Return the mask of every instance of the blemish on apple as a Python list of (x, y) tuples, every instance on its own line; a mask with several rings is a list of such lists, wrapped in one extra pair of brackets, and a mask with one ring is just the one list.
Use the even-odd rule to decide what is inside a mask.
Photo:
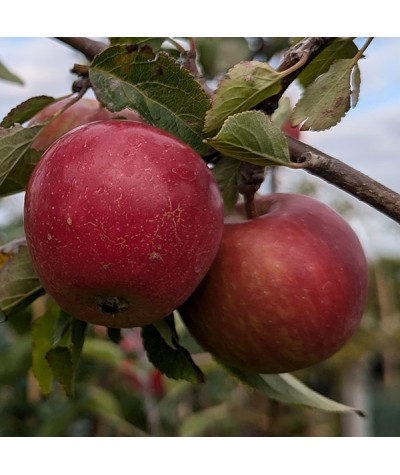
[(110, 315), (115, 315), (124, 311), (128, 309), (130, 305), (128, 300), (124, 298), (120, 297), (98, 297), (96, 300), (97, 305), (103, 314), (104, 313)]

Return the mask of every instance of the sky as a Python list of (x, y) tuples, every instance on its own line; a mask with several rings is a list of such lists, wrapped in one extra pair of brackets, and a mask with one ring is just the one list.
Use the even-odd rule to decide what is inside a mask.
[[(359, 102), (355, 109), (351, 109), (338, 125), (327, 131), (303, 133), (302, 140), (343, 161), (392, 189), (400, 193), (400, 168), (399, 164), (400, 136), (400, 62), (397, 55), (400, 50), (400, 37), (377, 37), (366, 51), (365, 58), (360, 61), (361, 79), (361, 90)], [(0, 119), (4, 117), (11, 108), (32, 96), (44, 94), (58, 97), (69, 93), (74, 77), (69, 72), (74, 63), (82, 62), (83, 58), (80, 54), (56, 40), (45, 37), (0, 37), (0, 61), (25, 81), (24, 87), (0, 80)], [(369, 253), (400, 255), (400, 246), (398, 251), (396, 243), (400, 241), (400, 226), (371, 208), (353, 199), (351, 203), (357, 211), (352, 218), (351, 224), (355, 227)], [(295, 187), (299, 179), (303, 180), (305, 175), (314, 183), (320, 185), (321, 179), (309, 177), (306, 173), (286, 171), (282, 176), (281, 181)], [(18, 198), (4, 200), (1, 205), (3, 217), (22, 210), (22, 200)], [(333, 188), (321, 186), (320, 199), (329, 201)], [(288, 91), (294, 101), (299, 97), (299, 89), (294, 87)], [(358, 45), (362, 44), (366, 38), (359, 38)]]

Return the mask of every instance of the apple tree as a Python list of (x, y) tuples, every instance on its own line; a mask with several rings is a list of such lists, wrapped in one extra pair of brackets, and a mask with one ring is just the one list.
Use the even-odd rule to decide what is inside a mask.
[[(400, 223), (399, 195), (341, 161), (300, 141), (299, 130), (320, 131), (334, 127), (357, 104), (361, 84), (359, 64), (373, 38), (366, 39), (360, 49), (352, 38), (323, 37), (259, 39), (220, 39), (228, 54), (208, 38), (110, 38), (106, 43), (78, 37), (56, 39), (87, 57), (83, 64), (70, 65), (76, 78), (64, 97), (36, 96), (16, 105), (0, 122), (0, 195), (5, 196), (26, 191), (25, 222), (26, 235), (1, 246), (0, 307), (3, 321), (17, 321), (25, 311), (33, 309), (31, 369), (43, 395), (50, 395), (57, 381), (71, 397), (82, 351), (93, 343), (90, 334), (104, 331), (113, 345), (121, 345), (128, 327), (140, 327), (143, 347), (157, 374), (196, 385), (206, 381), (210, 367), (217, 365), (227, 375), (279, 402), (338, 412), (361, 412), (315, 392), (290, 373), (323, 360), (343, 346), (354, 335), (367, 304), (368, 271), (361, 245), (344, 219), (315, 200), (293, 194), (289, 205), (281, 206), (279, 194), (275, 196), (276, 210), (261, 199), (260, 188), (268, 177), (281, 167), (306, 171), (354, 196)], [(295, 80), (303, 92), (292, 111), (284, 94)], [(132, 301), (146, 317), (117, 320), (115, 314), (124, 315)], [(0, 63), (0, 80), (21, 80)], [(257, 365), (245, 364), (250, 350), (257, 353)], [(243, 236), (224, 240), (223, 232), (232, 237), (236, 228)], [(271, 58), (280, 52), (280, 64), (273, 68)], [(274, 214), (281, 219), (270, 233)], [(224, 260), (217, 252), (223, 248), (229, 259)], [(96, 99), (84, 97), (91, 90)]]

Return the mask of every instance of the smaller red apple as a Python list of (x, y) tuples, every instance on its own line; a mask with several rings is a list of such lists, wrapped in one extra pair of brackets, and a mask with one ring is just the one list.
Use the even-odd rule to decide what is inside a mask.
[[(86, 98), (82, 98), (67, 109), (58, 117), (46, 126), (32, 144), (32, 147), (39, 151), (44, 151), (57, 139), (62, 135), (78, 126), (91, 122), (121, 117), (138, 122), (145, 122), (136, 111), (129, 109), (125, 109), (117, 113), (110, 112), (95, 99)], [(28, 125), (33, 125), (40, 124), (47, 120), (56, 113), (72, 99), (69, 97), (58, 101), (54, 102), (43, 109), (31, 119)]]
[(368, 282), (368, 270), (366, 258), (357, 236), (347, 222), (336, 212), (321, 202), (303, 195), (277, 193), (260, 198), (257, 203), (260, 216), (250, 220), (225, 223), (222, 244), (210, 269), (201, 283), (179, 310), (189, 331), (204, 348), (225, 363), (243, 370), (261, 373), (279, 373), (297, 370), (320, 362), (337, 352), (352, 336), (357, 329), (366, 305)]

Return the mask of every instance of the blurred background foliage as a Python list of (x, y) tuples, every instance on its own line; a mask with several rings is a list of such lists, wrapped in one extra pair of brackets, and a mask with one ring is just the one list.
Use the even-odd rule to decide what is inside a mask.
[[(400, 436), (400, 259), (379, 255), (370, 261), (370, 288), (368, 308), (357, 333), (337, 354), (319, 365), (296, 372), (296, 376), (312, 388), (329, 397), (362, 410), (368, 415), (365, 419), (353, 414), (342, 415), (278, 403), (238, 383), (198, 348), (182, 326), (180, 330), (183, 346), (194, 352), (199, 351), (194, 357), (207, 375), (206, 383), (196, 385), (164, 378), (147, 360), (138, 329), (123, 330), (121, 342), (112, 342), (104, 327), (89, 326), (77, 374), (75, 395), (70, 399), (56, 382), (51, 395), (43, 397), (31, 370), (32, 358), (31, 325), (36, 303), (0, 325), (0, 436), (284, 436)], [(276, 62), (282, 52), (290, 43), (290, 38), (196, 38), (203, 75), (212, 83), (216, 82), (227, 69), (242, 60), (256, 59)], [(293, 186), (286, 183), (284, 173), (267, 182), (266, 189), (279, 187), (284, 191), (296, 191), (315, 196), (324, 192), (323, 184), (303, 178)], [(0, 245), (23, 235), (22, 213), (17, 213), (0, 225)], [(358, 213), (350, 199), (340, 192), (331, 204), (348, 219)], [(0, 209), (8, 206), (7, 199), (0, 202)]]

